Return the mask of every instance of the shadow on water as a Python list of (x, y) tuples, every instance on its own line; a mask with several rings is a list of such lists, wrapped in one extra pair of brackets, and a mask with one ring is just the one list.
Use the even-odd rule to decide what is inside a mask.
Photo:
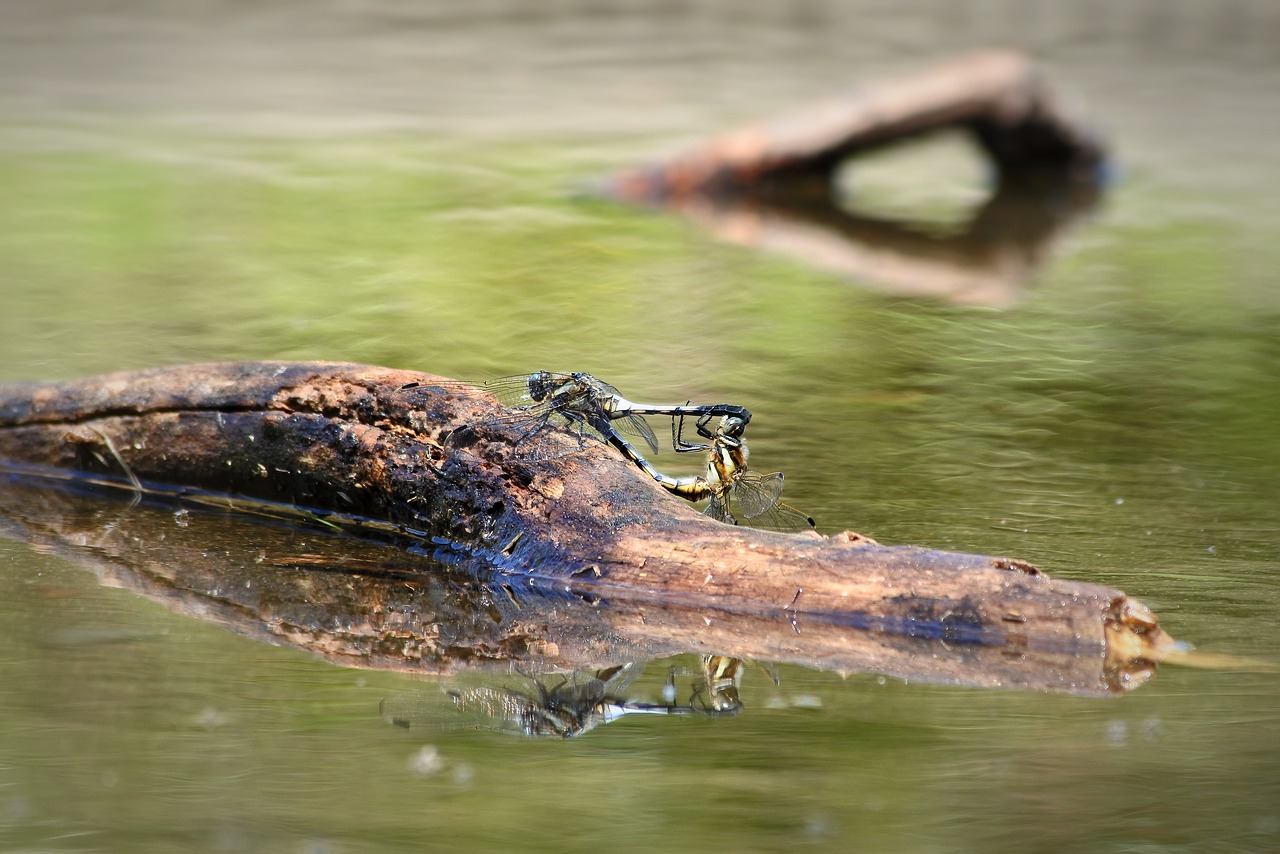
[[(1092, 644), (1078, 649), (1039, 648), (1033, 644), (988, 645), (950, 632), (944, 616), (903, 634), (797, 619), (794, 613), (737, 613), (671, 602), (594, 600), (525, 589), (511, 576), (487, 578), (483, 568), (411, 553), (395, 543), (364, 540), (313, 527), (152, 500), (122, 500), (120, 491), (65, 483), (59, 488), (14, 476), (0, 482), (0, 534), (93, 571), (101, 584), (130, 590), (170, 609), (260, 641), (305, 650), (339, 666), (414, 672), (442, 681), (444, 693), (387, 697), (383, 717), (399, 726), (421, 725), (422, 719), (461, 712), (478, 726), (536, 736), (571, 737), (633, 713), (728, 718), (747, 709), (738, 691), (749, 662), (791, 663), (844, 674), (870, 672), (906, 679), (978, 687), (1102, 696), (1120, 694), (1146, 682), (1156, 664)], [(693, 652), (702, 657), (701, 673), (667, 670), (660, 703), (637, 698), (628, 691), (648, 661)]]

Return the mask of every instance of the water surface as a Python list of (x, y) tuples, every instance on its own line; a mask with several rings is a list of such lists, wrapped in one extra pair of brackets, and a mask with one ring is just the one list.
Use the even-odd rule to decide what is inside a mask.
[[(93, 5), (70, 2), (5, 8), (0, 34), (0, 283), (0, 378), (53, 378), (179, 362), (241, 358), (353, 360), (476, 379), (542, 368), (592, 370), (637, 399), (731, 400), (752, 408), (753, 462), (787, 472), (786, 500), (816, 516), (824, 533), (853, 529), (881, 540), (1028, 558), (1056, 576), (1114, 585), (1154, 607), (1171, 633), (1204, 651), (1275, 664), (1280, 613), (1280, 347), (1277, 14), (1268, 3), (812, 3), (744, 12), (736, 4), (622, 3), (609, 6), (298, 4)], [(647, 850), (679, 846), (895, 851), (1267, 851), (1280, 847), (1280, 677), (1263, 667), (1162, 668), (1146, 686), (1113, 699), (978, 690), (762, 664), (744, 672), (741, 713), (732, 717), (630, 715), (571, 740), (526, 739), (481, 727), (454, 708), (443, 688), (480, 685), (493, 673), (431, 678), (344, 667), (253, 639), (108, 586), (66, 558), (0, 540), (0, 845), (10, 850), (125, 851)], [(852, 83), (990, 44), (1024, 44), (1114, 141), (1118, 180), (1093, 212), (1071, 223), (1015, 298), (995, 307), (909, 297), (779, 256), (718, 242), (689, 221), (582, 199), (571, 190), (603, 172)], [(862, 209), (948, 228), (984, 198), (983, 167), (955, 140), (849, 170), (844, 178)], [(656, 701), (673, 666), (696, 672), (701, 651), (651, 662), (631, 690)], [(418, 691), (414, 727), (387, 723), (379, 704)]]

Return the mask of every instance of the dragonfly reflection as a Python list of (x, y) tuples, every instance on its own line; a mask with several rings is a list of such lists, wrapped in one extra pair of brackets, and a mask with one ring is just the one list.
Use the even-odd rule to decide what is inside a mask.
[[(692, 693), (688, 701), (689, 706), (705, 716), (734, 716), (745, 708), (739, 692), (748, 661), (744, 659), (726, 655), (709, 654), (702, 657), (699, 678), (694, 681)], [(679, 668), (672, 668), (668, 678), (668, 698), (674, 698), (674, 678), (676, 674), (688, 675), (689, 671)], [(774, 685), (779, 685), (780, 681), (775, 668), (757, 663), (757, 667), (763, 671)]]
[(744, 668), (743, 659), (720, 655), (704, 655), (702, 661), (704, 685), (695, 690), (694, 699), (704, 695), (711, 709), (717, 712), (727, 714), (735, 714), (741, 710), (743, 705), (740, 695), (740, 689)]
[[(676, 668), (669, 669), (661, 703), (638, 701), (625, 696), (644, 668), (643, 664), (629, 663), (595, 671), (579, 671), (555, 676), (553, 681), (530, 677), (531, 691), (501, 686), (483, 686), (446, 691), (453, 707), (477, 727), (529, 737), (570, 739), (628, 715), (643, 714), (651, 715), (720, 717), (736, 715), (743, 707), (737, 690), (741, 680), (742, 661), (723, 656), (705, 656), (702, 676), (686, 704), (677, 703), (675, 676), (686, 671)], [(381, 715), (389, 722), (405, 728), (421, 725), (420, 697), (408, 693), (390, 696), (381, 702)], [(429, 725), (440, 726), (437, 719)]]

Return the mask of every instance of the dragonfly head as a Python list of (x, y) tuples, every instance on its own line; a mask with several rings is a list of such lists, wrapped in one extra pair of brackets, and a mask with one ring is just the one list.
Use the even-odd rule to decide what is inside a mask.
[(568, 373), (559, 373), (541, 370), (530, 374), (526, 381), (529, 397), (534, 401), (539, 403), (554, 398), (572, 395), (578, 393), (585, 384), (583, 378), (588, 376), (580, 372)]
[(724, 416), (717, 432), (718, 436), (726, 441), (726, 444), (735, 446), (741, 444), (741, 438), (745, 430), (747, 423), (745, 420), (737, 416)]
[(529, 397), (536, 402), (540, 402), (552, 395), (557, 384), (553, 374), (547, 371), (538, 370), (529, 375), (526, 382)]

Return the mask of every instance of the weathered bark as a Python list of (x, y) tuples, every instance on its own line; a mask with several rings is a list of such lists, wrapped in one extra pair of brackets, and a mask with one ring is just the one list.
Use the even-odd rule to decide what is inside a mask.
[(1084, 182), (1095, 182), (1105, 148), (1095, 133), (1067, 114), (1031, 62), (1019, 53), (991, 51), (972, 55), (915, 74), (880, 82), (810, 106), (775, 120), (738, 129), (661, 160), (616, 174), (607, 183), (608, 194), (628, 200), (667, 200), (695, 194), (733, 194), (830, 195), (830, 177), (842, 161), (861, 152), (946, 127), (967, 128), (996, 165), (1002, 182), (1022, 182), (1045, 174), (1074, 175)]
[[(152, 493), (180, 494), (184, 487), (323, 511), (329, 524), (393, 540), (399, 547), (444, 549), (517, 600), (532, 593), (608, 605), (609, 620), (636, 620), (656, 636), (693, 642), (687, 622), (646, 619), (646, 607), (674, 606), (727, 625), (746, 620), (738, 641), (752, 644), (762, 618), (784, 628), (757, 642), (784, 651), (787, 639), (829, 633), (833, 643), (853, 631), (943, 639), (947, 644), (1146, 661), (1157, 660), (1169, 642), (1147, 610), (1114, 588), (1051, 579), (1019, 560), (881, 545), (850, 532), (831, 537), (772, 533), (716, 523), (668, 494), (607, 447), (564, 430), (545, 429), (516, 443), (519, 431), (488, 420), (501, 411), (489, 395), (422, 374), (345, 364), (309, 363), (237, 363), (186, 366), (47, 384), (0, 386), (0, 458), (10, 471), (73, 472), (132, 488), (130, 478)], [(764, 647), (739, 654), (773, 658)]]

